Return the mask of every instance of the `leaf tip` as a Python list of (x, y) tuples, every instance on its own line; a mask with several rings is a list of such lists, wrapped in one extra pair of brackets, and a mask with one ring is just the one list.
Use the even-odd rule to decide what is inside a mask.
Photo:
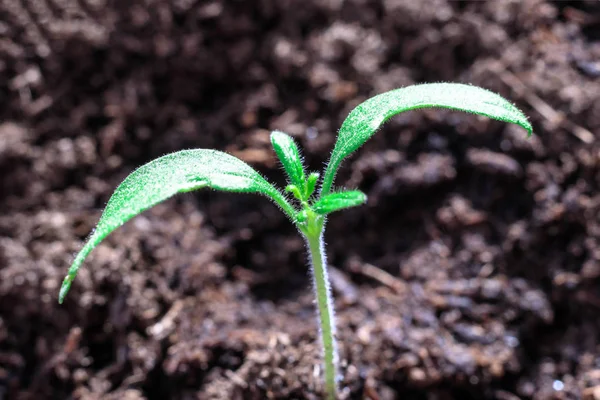
[(368, 201), (368, 197), (364, 192), (360, 191), (361, 196), (361, 200), (362, 204), (364, 204)]
[(272, 143), (275, 142), (276, 142), (281, 139), (287, 138), (289, 135), (281, 131), (277, 130), (273, 130), (270, 135), (270, 139)]
[(59, 304), (63, 304), (64, 300), (70, 289), (71, 284), (73, 279), (69, 279), (67, 275), (63, 281), (59, 292), (58, 301)]
[(527, 117), (522, 113), (521, 112), (521, 116), (522, 118), (518, 121), (511, 121), (509, 122), (513, 122), (521, 127), (526, 130), (527, 134), (527, 137), (530, 138), (533, 134), (533, 128)]
[(528, 138), (532, 136), (533, 134), (533, 128), (531, 124), (527, 119), (526, 122), (524, 125), (521, 126), (527, 131), (527, 136)]

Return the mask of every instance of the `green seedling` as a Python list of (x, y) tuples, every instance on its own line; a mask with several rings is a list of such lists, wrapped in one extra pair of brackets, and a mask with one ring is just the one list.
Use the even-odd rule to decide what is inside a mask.
[(127, 177), (118, 187), (110, 199), (95, 230), (75, 259), (60, 288), (59, 303), (63, 302), (80, 267), (87, 256), (107, 235), (133, 217), (176, 194), (204, 188), (233, 192), (258, 193), (272, 200), (298, 229), (306, 242), (311, 266), (323, 354), (325, 393), (327, 400), (336, 399), (338, 374), (337, 369), (338, 358), (336, 346), (333, 304), (328, 277), (323, 236), (327, 217), (330, 213), (366, 203), (366, 194), (356, 190), (332, 190), (335, 175), (343, 160), (366, 142), (388, 119), (401, 112), (423, 108), (445, 108), (477, 114), (521, 126), (531, 135), (532, 127), (523, 113), (499, 95), (475, 86), (447, 83), (431, 83), (411, 86), (387, 92), (369, 99), (357, 106), (343, 123), (329, 161), (323, 174), (320, 189), (317, 190), (320, 175), (315, 172), (307, 173), (298, 148), (293, 139), (284, 133), (276, 131), (271, 134), (271, 141), (275, 151), (284, 168), (289, 183), (283, 192), (270, 183), (246, 163), (226, 153), (210, 149), (185, 150), (166, 155), (141, 166)]

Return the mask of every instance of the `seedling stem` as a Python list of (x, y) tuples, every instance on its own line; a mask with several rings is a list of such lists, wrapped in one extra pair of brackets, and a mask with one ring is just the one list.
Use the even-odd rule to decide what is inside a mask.
[(323, 222), (320, 222), (321, 232), (304, 235), (307, 243), (310, 255), (311, 269), (316, 297), (323, 353), (324, 374), (326, 395), (328, 400), (335, 400), (337, 389), (336, 379), (337, 375), (337, 362), (338, 358), (337, 349), (335, 338), (336, 329), (334, 319), (334, 313), (326, 262), (326, 256), (324, 252), (323, 231)]

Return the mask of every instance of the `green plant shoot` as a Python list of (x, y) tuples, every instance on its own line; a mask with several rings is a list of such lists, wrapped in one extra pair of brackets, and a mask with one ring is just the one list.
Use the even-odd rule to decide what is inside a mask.
[(307, 173), (299, 150), (293, 139), (285, 133), (276, 131), (271, 134), (271, 142), (287, 176), (288, 184), (284, 190), (292, 195), (286, 196), (246, 163), (226, 153), (209, 149), (184, 150), (161, 157), (142, 166), (129, 175), (118, 187), (110, 199), (95, 230), (74, 260), (60, 289), (59, 302), (63, 302), (80, 267), (87, 256), (106, 236), (133, 217), (176, 194), (204, 188), (233, 192), (258, 193), (271, 199), (299, 230), (307, 244), (316, 299), (323, 354), (323, 364), (326, 399), (336, 399), (338, 375), (337, 368), (338, 358), (335, 337), (336, 328), (323, 239), (326, 218), (329, 213), (364, 204), (367, 200), (366, 194), (356, 190), (331, 191), (335, 176), (343, 160), (361, 146), (391, 117), (405, 111), (422, 108), (444, 108), (477, 114), (521, 126), (531, 135), (532, 127), (523, 113), (499, 95), (475, 86), (449, 83), (433, 83), (410, 86), (384, 93), (367, 100), (356, 107), (342, 124), (333, 152), (324, 172), (320, 190), (316, 194), (319, 172)]

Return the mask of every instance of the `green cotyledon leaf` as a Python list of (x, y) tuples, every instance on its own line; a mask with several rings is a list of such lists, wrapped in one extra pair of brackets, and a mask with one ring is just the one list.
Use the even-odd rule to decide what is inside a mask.
[(358, 206), (363, 204), (367, 201), (367, 196), (363, 192), (355, 190), (338, 192), (328, 194), (322, 197), (317, 201), (315, 203), (312, 208), (317, 214), (324, 215), (343, 209)]
[(512, 104), (499, 95), (485, 89), (469, 85), (453, 83), (432, 83), (428, 84), (420, 84), (394, 90), (373, 97), (360, 104), (351, 112), (343, 123), (324, 175), (321, 193), (324, 195), (330, 192), (337, 171), (343, 159), (363, 145), (370, 137), (374, 135), (378, 128), (393, 116), (402, 112), (422, 108), (446, 108), (485, 116), (505, 122), (517, 124), (527, 130), (530, 136), (532, 132), (532, 128), (525, 115)]
[(185, 150), (169, 154), (154, 160), (140, 167), (130, 174), (117, 188), (109, 200), (96, 228), (74, 260), (61, 286), (58, 302), (62, 303), (82, 263), (92, 250), (110, 233), (130, 219), (153, 206), (177, 194), (207, 187), (213, 189), (234, 192), (259, 193), (271, 198), (293, 220), (296, 212), (280, 192), (247, 164), (235, 157), (221, 151), (205, 149)]

